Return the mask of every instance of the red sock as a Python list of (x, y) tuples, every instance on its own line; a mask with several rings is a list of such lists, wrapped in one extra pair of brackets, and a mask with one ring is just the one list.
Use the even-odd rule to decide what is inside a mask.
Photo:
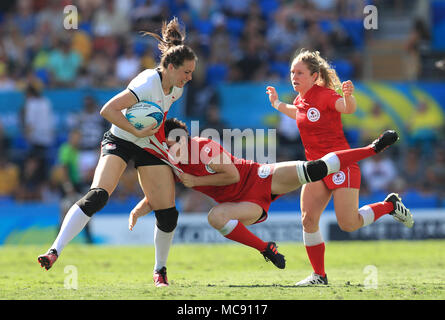
[(267, 246), (267, 242), (262, 241), (262, 240), (249, 231), (242, 223), (238, 221), (238, 223), (234, 229), (229, 234), (225, 235), (225, 237), (231, 240), (238, 242), (256, 249), (260, 251), (261, 252), (265, 250)]
[(356, 162), (372, 156), (376, 154), (375, 151), (371, 146), (370, 146), (359, 148), (337, 151), (333, 153), (336, 154), (340, 161), (340, 168), (345, 168)]
[(384, 202), (380, 202), (367, 205), (373, 210), (374, 214), (374, 221), (375, 221), (380, 218), (380, 217), (393, 211), (394, 209), (393, 203), (392, 202), (388, 202), (382, 201)]
[(325, 243), (323, 242), (314, 246), (306, 246), (306, 250), (310, 261), (312, 266), (315, 273), (324, 277), (325, 275), (324, 263)]

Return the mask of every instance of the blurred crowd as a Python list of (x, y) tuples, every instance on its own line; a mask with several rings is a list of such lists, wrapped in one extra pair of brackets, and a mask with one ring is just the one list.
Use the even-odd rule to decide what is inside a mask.
[[(142, 69), (151, 68), (157, 64), (158, 49), (153, 39), (141, 36), (140, 31), (159, 31), (163, 20), (176, 16), (182, 22), (187, 33), (187, 43), (195, 49), (201, 61), (195, 77), (203, 79), (198, 83), (211, 85), (221, 81), (261, 80), (275, 78), (287, 79), (290, 59), (295, 50), (302, 47), (320, 50), (328, 58), (338, 62), (338, 71), (352, 77), (360, 74), (360, 62), (354, 54), (363, 47), (363, 35), (347, 27), (362, 22), (364, 5), (373, 1), (357, 0), (309, 0), (299, 1), (277, 0), (130, 0), (126, 1), (114, 0), (22, 0), (12, 1), (4, 0), (2, 4), (3, 10), (0, 14), (0, 88), (4, 90), (18, 88), (33, 79), (46, 87), (122, 87)], [(68, 5), (75, 5), (77, 21), (73, 16)]]
[[(140, 31), (160, 32), (163, 20), (176, 16), (183, 23), (187, 34), (186, 42), (195, 50), (199, 58), (193, 81), (187, 86), (186, 115), (191, 118), (199, 116), (204, 122), (203, 128), (225, 128), (219, 113), (219, 98), (214, 87), (222, 82), (288, 80), (290, 59), (298, 48), (318, 49), (334, 66), (342, 79), (360, 79), (362, 72), (362, 59), (365, 37), (362, 26), (364, 5), (379, 2), (375, 0), (173, 0), (21, 0), (13, 1), (3, 0), (0, 7), (0, 91), (21, 90), (27, 94), (21, 118), (21, 130), (25, 138), (26, 154), (15, 154), (10, 139), (0, 124), (0, 200), (33, 201), (51, 201), (63, 199), (70, 203), (90, 185), (99, 154), (98, 145), (108, 125), (98, 114), (99, 106), (92, 96), (87, 96), (79, 114), (73, 120), (68, 139), (59, 144), (51, 123), (54, 117), (50, 101), (42, 95), (42, 90), (50, 88), (122, 88), (140, 71), (157, 66), (159, 53), (156, 42), (152, 38), (141, 36)], [(362, 163), (364, 192), (375, 192), (391, 190), (406, 191), (413, 189), (427, 195), (432, 194), (445, 200), (445, 151), (441, 143), (443, 124), (433, 127), (430, 122), (420, 128), (434, 128), (433, 133), (424, 130), (417, 135), (412, 134), (408, 147), (397, 149), (397, 163), (390, 152)], [(280, 124), (278, 160), (304, 158), (294, 123), (288, 124), (284, 118)], [(131, 163), (112, 198), (124, 201), (142, 196)], [(184, 211), (201, 211), (211, 205), (211, 201), (181, 187), (178, 194), (183, 198)], [(69, 5), (74, 5), (79, 19), (66, 21), (68, 13), (63, 10)], [(364, 132), (357, 143), (362, 144), (376, 132)], [(403, 1), (387, 1), (396, 7), (403, 5)], [(431, 144), (426, 154), (424, 142)]]

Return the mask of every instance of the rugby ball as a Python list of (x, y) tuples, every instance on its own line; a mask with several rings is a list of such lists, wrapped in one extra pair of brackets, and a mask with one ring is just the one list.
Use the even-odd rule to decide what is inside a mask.
[(156, 123), (156, 126), (153, 128), (158, 128), (161, 124), (163, 120), (164, 116), (163, 111), (160, 106), (154, 103), (147, 101), (140, 101), (127, 109), (125, 115), (127, 119), (135, 128), (140, 129), (146, 128), (151, 126)]

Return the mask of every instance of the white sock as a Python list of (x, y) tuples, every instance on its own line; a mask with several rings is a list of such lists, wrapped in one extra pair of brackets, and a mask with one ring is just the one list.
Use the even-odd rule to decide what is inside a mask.
[(367, 226), (374, 222), (374, 218), (375, 218), (372, 208), (367, 205), (363, 206), (364, 207), (359, 208), (359, 214), (362, 215), (363, 219), (363, 227)]
[(301, 184), (303, 185), (304, 184), (311, 182), (310, 180), (306, 179), (304, 164), (305, 164), (305, 161), (296, 161), (296, 167), (297, 175)]
[(308, 247), (317, 245), (323, 243), (324, 241), (320, 230), (317, 231), (313, 233), (308, 233), (304, 231), (303, 232), (303, 241), (304, 245)]
[(230, 220), (219, 230), (218, 231), (224, 236), (225, 236), (231, 233), (235, 228), (238, 224), (239, 221), (237, 220)]
[(155, 225), (154, 235), (155, 253), (155, 262), (154, 271), (160, 270), (161, 268), (166, 266), (166, 264), (174, 234), (174, 231), (168, 233), (161, 230)]
[(58, 235), (51, 248), (56, 249), (59, 256), (64, 248), (74, 237), (80, 233), (91, 218), (84, 213), (76, 203), (69, 210), (64, 219), (60, 230)]
[(321, 160), (323, 160), (326, 164), (328, 169), (328, 173), (327, 175), (337, 172), (340, 170), (340, 161), (337, 155), (336, 154), (331, 152), (322, 157)]

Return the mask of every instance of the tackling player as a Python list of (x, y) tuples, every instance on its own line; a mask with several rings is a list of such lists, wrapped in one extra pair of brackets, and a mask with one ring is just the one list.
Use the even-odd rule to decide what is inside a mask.
[[(342, 129), (341, 114), (349, 114), (356, 111), (356, 102), (353, 95), (354, 87), (351, 81), (340, 83), (335, 71), (320, 55), (318, 51), (313, 52), (303, 49), (293, 60), (290, 70), (292, 86), (298, 95), (292, 105), (287, 104), (280, 101), (274, 87), (268, 86), (267, 91), (271, 103), (274, 108), (295, 120), (298, 127), (305, 150), (307, 160), (314, 160), (328, 153), (350, 148)], [(319, 218), (333, 196), (336, 216), (340, 227), (343, 231), (351, 232), (370, 224), (386, 214), (390, 214), (398, 221), (411, 228), (414, 222), (411, 213), (403, 204), (400, 197), (394, 193), (389, 194), (384, 201), (367, 205), (359, 208), (359, 193), (361, 176), (359, 166), (354, 162), (340, 171), (332, 174), (319, 181), (303, 186), (300, 199), (301, 203), (304, 244), (314, 271), (310, 276), (295, 285), (302, 286), (328, 283), (324, 265), (325, 244), (319, 229)], [(343, 96), (339, 95), (335, 90), (341, 86)]]
[[(398, 134), (394, 131), (386, 131), (370, 145), (366, 147), (339, 151), (327, 154), (320, 159), (312, 161), (294, 161), (269, 164), (261, 164), (248, 160), (237, 158), (230, 154), (219, 144), (209, 139), (196, 137), (190, 138), (185, 124), (177, 119), (168, 119), (165, 123), (165, 129), (169, 151), (176, 162), (177, 167), (184, 172), (178, 174), (179, 178), (184, 185), (206, 194), (219, 203), (211, 209), (208, 215), (208, 223), (226, 238), (257, 249), (268, 260), (272, 261), (274, 265), (281, 269), (285, 267), (285, 257), (277, 251), (277, 245), (273, 242), (265, 242), (248, 230), (246, 226), (266, 221), (270, 204), (279, 196), (290, 192), (309, 182), (317, 181), (355, 162), (374, 155), (398, 140)], [(146, 197), (130, 212), (129, 229), (132, 230), (138, 218), (150, 212), (152, 208)], [(165, 272), (165, 285), (168, 285), (167, 277)]]

